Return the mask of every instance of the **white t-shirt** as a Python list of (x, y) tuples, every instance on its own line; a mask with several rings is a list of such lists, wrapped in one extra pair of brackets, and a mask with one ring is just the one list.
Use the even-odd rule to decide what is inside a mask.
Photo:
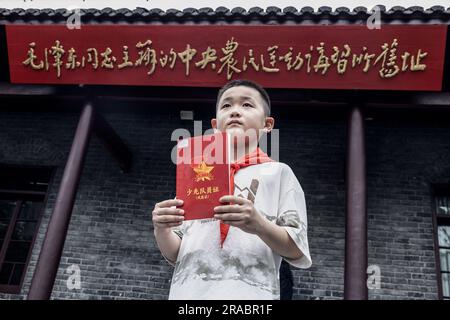
[[(213, 219), (185, 221), (180, 227), (173, 230), (182, 239), (171, 284), (169, 299), (211, 300), (220, 299), (264, 299), (273, 300), (280, 299), (279, 272), (282, 257), (276, 253), (256, 235), (247, 233), (236, 227), (231, 226), (222, 249), (220, 245), (220, 221)], [(242, 168), (235, 175), (235, 195), (252, 200), (257, 211), (273, 223), (285, 228), (303, 254), (299, 260), (284, 259), (294, 266), (300, 268), (309, 268), (311, 264), (307, 235), (307, 217), (304, 193), (297, 179), (289, 166), (279, 162), (270, 162)]]

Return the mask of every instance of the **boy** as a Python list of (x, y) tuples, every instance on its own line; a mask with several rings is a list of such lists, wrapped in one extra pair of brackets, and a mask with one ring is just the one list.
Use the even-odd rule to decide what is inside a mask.
[[(159, 249), (168, 262), (175, 266), (170, 290), (169, 299), (280, 299), (279, 278), (279, 269), (282, 258), (298, 268), (308, 268), (311, 264), (307, 235), (307, 220), (304, 193), (292, 170), (285, 164), (273, 161), (257, 147), (261, 131), (270, 132), (274, 125), (274, 118), (270, 116), (270, 100), (265, 90), (256, 83), (245, 80), (232, 80), (219, 91), (216, 109), (216, 118), (211, 120), (212, 127), (216, 130), (229, 132), (232, 137), (245, 137), (245, 145), (234, 144), (234, 156), (231, 167), (234, 174), (234, 195), (225, 196), (220, 199), (222, 205), (215, 207), (215, 219), (183, 221), (182, 199), (165, 200), (156, 204), (153, 213), (154, 232)], [(253, 129), (256, 134), (249, 134)]]

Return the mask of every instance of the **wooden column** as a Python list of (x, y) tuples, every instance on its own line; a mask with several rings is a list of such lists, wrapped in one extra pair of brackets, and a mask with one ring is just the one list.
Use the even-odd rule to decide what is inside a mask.
[(77, 128), (63, 176), (59, 189), (55, 205), (41, 250), (28, 295), (28, 299), (33, 300), (42, 300), (50, 298), (60, 261), (74, 204), (75, 197), (88, 147), (94, 119), (94, 113), (93, 106), (88, 102), (83, 109)]
[(368, 299), (367, 276), (367, 226), (366, 200), (366, 165), (365, 142), (365, 129), (363, 113), (360, 106), (353, 106), (350, 111), (348, 123), (348, 144), (346, 164), (347, 205), (346, 224), (345, 265), (344, 299), (349, 300), (364, 300)]

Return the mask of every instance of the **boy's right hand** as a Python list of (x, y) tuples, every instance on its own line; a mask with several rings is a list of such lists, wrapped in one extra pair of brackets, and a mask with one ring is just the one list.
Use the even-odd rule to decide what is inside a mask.
[(175, 207), (183, 205), (183, 201), (179, 199), (171, 199), (156, 203), (156, 204), (152, 213), (152, 219), (155, 231), (158, 229), (162, 230), (171, 228), (177, 226), (181, 225), (184, 219), (184, 210)]

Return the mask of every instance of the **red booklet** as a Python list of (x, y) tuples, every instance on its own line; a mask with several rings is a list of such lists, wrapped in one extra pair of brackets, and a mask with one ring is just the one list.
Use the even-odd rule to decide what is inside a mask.
[(183, 139), (178, 141), (177, 150), (176, 187), (176, 198), (184, 201), (182, 208), (185, 213), (185, 220), (214, 218), (214, 207), (220, 205), (219, 199), (223, 196), (230, 194), (230, 163), (229, 159), (230, 151), (230, 139), (227, 133), (220, 132), (215, 134), (199, 136)]

